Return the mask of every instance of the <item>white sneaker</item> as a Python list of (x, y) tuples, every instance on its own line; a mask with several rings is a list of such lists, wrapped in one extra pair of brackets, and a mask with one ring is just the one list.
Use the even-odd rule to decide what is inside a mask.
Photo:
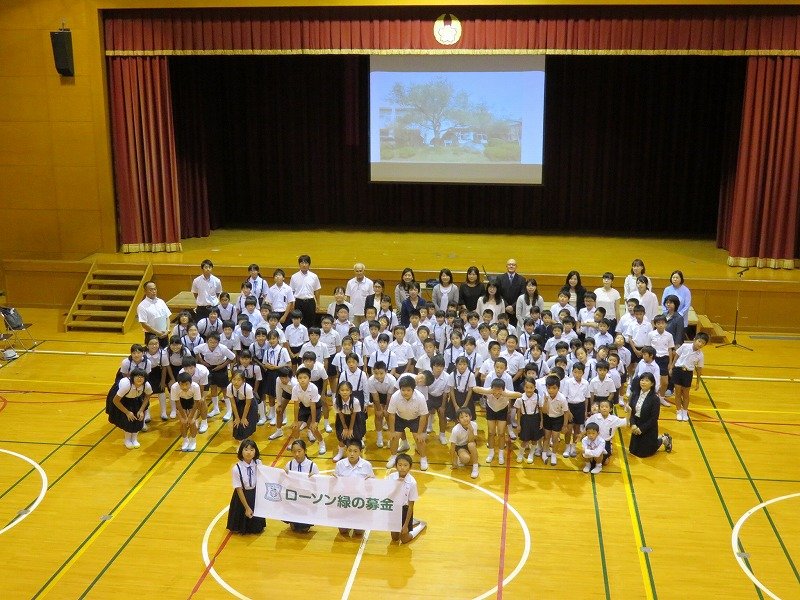
[(282, 429), (277, 429), (276, 431), (271, 434), (268, 438), (270, 440), (274, 440), (283, 437), (284, 433)]
[(192, 452), (196, 450), (197, 443), (195, 438), (190, 438), (190, 442), (189, 446), (187, 450), (188, 452)]
[(570, 457), (570, 453), (571, 445), (569, 444), (568, 443), (562, 455), (563, 458), (568, 458)]
[(429, 424), (426, 429), (426, 434), (429, 435), (433, 432), (433, 428), (431, 424)]
[(160, 414), (161, 418), (162, 421), (166, 421), (168, 420), (168, 416), (167, 416), (166, 412)]
[(509, 438), (512, 440), (516, 440), (517, 438), (517, 436), (515, 432), (511, 429), (509, 429)]
[(599, 464), (589, 471), (593, 474), (599, 474), (602, 470), (602, 465), (599, 465)]
[(208, 418), (211, 418), (220, 414), (220, 412), (219, 408), (213, 408), (207, 415)]
[(524, 458), (524, 454), (522, 450), (517, 451), (516, 460), (519, 463), (523, 462)]
[(176, 409), (172, 409), (170, 413), (169, 412), (169, 417), (170, 419), (174, 419), (177, 417), (177, 413)]
[(133, 448), (140, 448), (140, 444), (138, 440), (139, 439), (134, 438), (131, 443)]
[(269, 420), (270, 425), (275, 426), (277, 422), (276, 419), (277, 418), (273, 415)]
[(141, 431), (144, 432), (148, 431), (149, 427), (148, 427), (147, 423), (143, 423), (143, 425)]
[(573, 443), (570, 448), (569, 455), (571, 458), (575, 458), (577, 455), (576, 447)]
[(533, 455), (536, 456), (542, 456), (542, 449), (538, 446), (536, 446), (533, 452)]
[(390, 456), (390, 457), (386, 464), (386, 468), (390, 468), (394, 467), (397, 459), (397, 455), (394, 454)]
[(500, 450), (498, 456), (498, 464), (501, 465), (505, 464), (504, 450)]
[(288, 419), (286, 414), (284, 413), (283, 419), (282, 420), (282, 424), (283, 426), (287, 425)]
[(266, 417), (260, 417), (258, 421), (257, 422), (257, 426), (261, 426), (265, 425), (267, 421)]
[(410, 450), (410, 443), (406, 440), (401, 440), (399, 444), (398, 451), (399, 452), (406, 452)]
[(490, 450), (485, 460), (487, 462), (485, 463), (490, 463), (493, 461), (494, 457), (494, 449)]
[(128, 449), (133, 449), (134, 447), (132, 441), (126, 438), (124, 441), (124, 446)]
[(198, 433), (204, 433), (208, 430), (208, 425), (207, 420), (202, 420), (198, 428)]
[(332, 431), (332, 429), (329, 423), (326, 423), (325, 426), (325, 432), (327, 433), (331, 433)]
[(591, 467), (589, 463), (586, 463), (584, 467), (583, 468), (583, 472), (586, 473), (590, 473)]
[(678, 410), (677, 412), (676, 410), (676, 420), (679, 421), (683, 421), (683, 412), (682, 410)]
[(428, 466), (428, 461), (427, 457), (421, 457), (420, 460), (420, 468), (423, 472), (424, 471), (428, 470), (429, 464)]
[(447, 442), (446, 437), (444, 432), (440, 432), (439, 437), (438, 435), (439, 441), (442, 445), (447, 445)]
[(479, 473), (479, 466), (477, 463), (472, 466), (471, 477), (471, 478), (475, 479), (478, 477)]
[(667, 390), (665, 393), (665, 397), (672, 397), (674, 394), (675, 393), (671, 390)]
[(340, 448), (337, 453), (332, 459), (333, 462), (337, 462), (343, 458), (344, 454), (342, 449)]
[(621, 396), (618, 400), (618, 405), (623, 407), (625, 406), (625, 402), (623, 398)]
[(552, 453), (550, 456), (550, 463), (553, 467), (554, 466), (557, 464), (557, 460), (556, 453)]
[(382, 430), (384, 431), (388, 431), (388, 424), (384, 422), (382, 426)]
[(667, 407), (671, 406), (671, 403), (664, 398), (665, 397), (660, 397), (659, 400), (661, 405)]
[[(306, 422), (302, 422), (299, 429), (302, 431), (307, 428), (307, 424)], [(276, 423), (272, 422), (273, 425)], [(273, 420), (274, 422), (274, 418), (273, 416)]]
[(226, 422), (230, 421), (232, 417), (232, 413), (225, 413), (223, 417), (222, 418), (223, 421)]
[(144, 423), (146, 424), (151, 422), (151, 416), (148, 409), (145, 414), (145, 416)]
[(683, 420), (688, 422), (690, 419), (689, 414), (687, 409), (686, 409), (684, 410), (683, 411)]
[(310, 443), (312, 443), (316, 442), (316, 438), (309, 430), (308, 435), (308, 439)]
[(544, 463), (546, 464), (548, 460), (549, 455), (548, 452), (545, 451), (540, 454), (540, 455)]
[(181, 447), (181, 451), (185, 452), (188, 448), (190, 443), (190, 441), (188, 437), (183, 439), (185, 440), (184, 441)]
[(532, 464), (534, 460), (534, 454), (535, 453), (531, 452), (527, 455), (526, 461), (528, 464)]
[(319, 445), (319, 450), (318, 454), (321, 456), (325, 454), (327, 450), (326, 451), (326, 446), (324, 442), (325, 441), (321, 441)]
[(379, 431), (377, 434), (376, 446), (379, 448), (383, 448), (384, 444), (382, 432)]

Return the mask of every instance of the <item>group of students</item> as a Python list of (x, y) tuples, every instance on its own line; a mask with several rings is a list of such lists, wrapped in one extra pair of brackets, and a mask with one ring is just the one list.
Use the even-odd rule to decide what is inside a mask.
[[(219, 285), (215, 302), (197, 315), (181, 313), (164, 349), (154, 337), (144, 347), (134, 345), (107, 397), (109, 420), (125, 431), (125, 447), (139, 447), (138, 434), (150, 420), (149, 397), (158, 394), (162, 420), (179, 418), (184, 452), (196, 449), (196, 435), (208, 429), (208, 419), (217, 415), (232, 423), (233, 437), (240, 441), (255, 435), (258, 426), (275, 426), (268, 439), (283, 437), (290, 402), (294, 405), (293, 439), (305, 429), (310, 443), (318, 442), (318, 455), (326, 454), (325, 435), (335, 429), (338, 448), (334, 461), (344, 458), (350, 440), (365, 446), (368, 409), (372, 405), (376, 448), (385, 447), (384, 433), (390, 436), (388, 468), (395, 467), (399, 456), (410, 449), (407, 431), (415, 440), (421, 470), (428, 469), (427, 442), (438, 420), (438, 441), (449, 448), (454, 469), (464, 465), (478, 478), (476, 403), (486, 410), (488, 449), (485, 461), (504, 464), (508, 438), (521, 441), (516, 460), (556, 465), (559, 452), (566, 459), (577, 457), (579, 444), (587, 472), (598, 473), (611, 457), (614, 432), (621, 426), (631, 426), (630, 452), (648, 457), (662, 446), (671, 451), (671, 436), (658, 433), (659, 406), (670, 406), (667, 397), (674, 396), (677, 421), (688, 420), (689, 391), (694, 373), (701, 374), (706, 334), (684, 343), (688, 293), (681, 271), (674, 271), (659, 304), (641, 260), (636, 259), (624, 284), (626, 310), (619, 309), (621, 296), (613, 287), (614, 275), (605, 272), (601, 289), (585, 291), (578, 272), (569, 272), (555, 304), (546, 310), (535, 279), (529, 278), (511, 311), (498, 293), (499, 281), (480, 282), (477, 267), (469, 267), (465, 284), (458, 288), (449, 269), (442, 269), (431, 303), (422, 298), (412, 269), (404, 270), (393, 301), (381, 280), (375, 280), (359, 315), (351, 320), (350, 286), (335, 289), (335, 299), (318, 327), (305, 325), (307, 315), (295, 308), (282, 269), (274, 272), (275, 285), (268, 288), (253, 264), (235, 306)], [(310, 257), (300, 257), (301, 275), (309, 278)], [(623, 418), (614, 414), (616, 404), (624, 408)]]

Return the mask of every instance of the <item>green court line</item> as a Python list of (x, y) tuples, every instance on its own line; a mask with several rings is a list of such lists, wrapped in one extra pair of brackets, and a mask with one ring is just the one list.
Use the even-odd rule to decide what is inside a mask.
[[(702, 459), (722, 507), (723, 511), (731, 529), (735, 526), (731, 515), (718, 484), (717, 479), (712, 470), (703, 446), (695, 428), (694, 422), (690, 419), (689, 426), (699, 450)], [(744, 546), (741, 540), (737, 540), (738, 548), (740, 553), (745, 554)], [(764, 597), (759, 587), (754, 585), (755, 590), (760, 600), (764, 600)], [(750, 571), (753, 572), (753, 569), (749, 562), (748, 558), (744, 557), (742, 558)]]
[[(106, 410), (102, 408), (76, 431), (72, 434), (61, 444), (60, 444), (44, 457), (39, 463), (40, 465), (46, 461), (62, 447), (68, 443), (73, 438), (77, 435), (96, 418)], [(0, 500), (4, 497), (36, 470), (32, 468), (17, 480), (13, 485), (0, 495)]]
[[(732, 448), (756, 497), (760, 503), (764, 501), (732, 437), (725, 421), (717, 409), (716, 404), (704, 380), (701, 377), (701, 382), (712, 406), (717, 415)], [(800, 583), (800, 574), (768, 510), (765, 506), (763, 511), (792, 570), (798, 583)]]
[[(630, 488), (636, 518), (641, 541), (643, 546), (647, 546), (645, 537), (634, 486), (630, 467), (627, 455), (628, 455), (622, 434), (621, 427), (616, 430), (619, 438), (622, 457), (626, 467), (627, 477)], [(644, 558), (647, 568), (650, 585), (654, 600), (658, 599), (649, 553), (644, 553)]]
[[(34, 600), (39, 597), (52, 581), (58, 577), (61, 572), (70, 562), (92, 538), (97, 531), (104, 525), (104, 521), (100, 521), (97, 525), (67, 558), (53, 573), (31, 599)], [(109, 515), (113, 515), (117, 508), (121, 506), (137, 487), (160, 462), (172, 449), (175, 443), (182, 438), (176, 437), (163, 452), (131, 487), (108, 513)]]
[(45, 445), (54, 446), (77, 447), (92, 447), (92, 444), (79, 444), (65, 443), (53, 442), (31, 441), (27, 441), (4, 439), (0, 439), (0, 443), (7, 443), (27, 445)]
[(749, 479), (746, 477), (724, 476), (716, 476), (716, 479), (723, 480), (730, 480), (753, 481), (771, 482), (784, 483), (800, 483), (800, 480), (790, 479), (782, 479), (762, 478), (754, 477)]
[(195, 455), (189, 463), (178, 476), (175, 480), (159, 499), (153, 507), (141, 521), (120, 547), (108, 561), (102, 569), (80, 596), (79, 599), (85, 598), (114, 562), (120, 555), (157, 510), (164, 501), (171, 493), (213, 440), (225, 427), (224, 422), (207, 440), (204, 446)]
[(607, 569), (604, 546), (601, 521), (596, 486), (595, 475), (591, 475), (591, 479), (595, 513), (598, 537), (602, 570), (604, 583), (605, 594), (606, 600), (610, 600), (611, 597)]
[[(93, 445), (89, 446), (89, 450), (88, 450), (71, 464), (61, 475), (49, 484), (48, 491), (50, 490), (65, 476), (87, 456), (94, 449), (112, 433), (117, 428), (113, 427)], [(27, 505), (24, 510), (28, 510), (35, 500)], [(18, 518), (14, 517), (6, 526)]]

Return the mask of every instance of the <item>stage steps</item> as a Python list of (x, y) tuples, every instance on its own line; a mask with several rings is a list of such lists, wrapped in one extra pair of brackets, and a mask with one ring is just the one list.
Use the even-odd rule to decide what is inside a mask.
[(713, 343), (728, 343), (728, 335), (718, 323), (712, 322), (708, 316), (701, 314), (697, 314), (697, 332), (704, 332), (709, 335), (710, 341)]
[(143, 286), (152, 276), (152, 269), (151, 265), (141, 267), (129, 265), (120, 266), (108, 265), (100, 265), (93, 263), (65, 319), (65, 327), (67, 331), (102, 331), (125, 333), (136, 321), (137, 300), (143, 296)]

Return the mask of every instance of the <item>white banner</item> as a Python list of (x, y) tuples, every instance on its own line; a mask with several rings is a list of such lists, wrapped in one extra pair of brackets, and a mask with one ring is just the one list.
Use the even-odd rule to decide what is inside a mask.
[(310, 477), (306, 474), (293, 472), (287, 473), (280, 469), (261, 465), (258, 470), (254, 516), (290, 522), (322, 525), (353, 529), (385, 531), (400, 531), (402, 524), (402, 508), (404, 500), (402, 485), (396, 481), (375, 479), (339, 478), (322, 475)]

